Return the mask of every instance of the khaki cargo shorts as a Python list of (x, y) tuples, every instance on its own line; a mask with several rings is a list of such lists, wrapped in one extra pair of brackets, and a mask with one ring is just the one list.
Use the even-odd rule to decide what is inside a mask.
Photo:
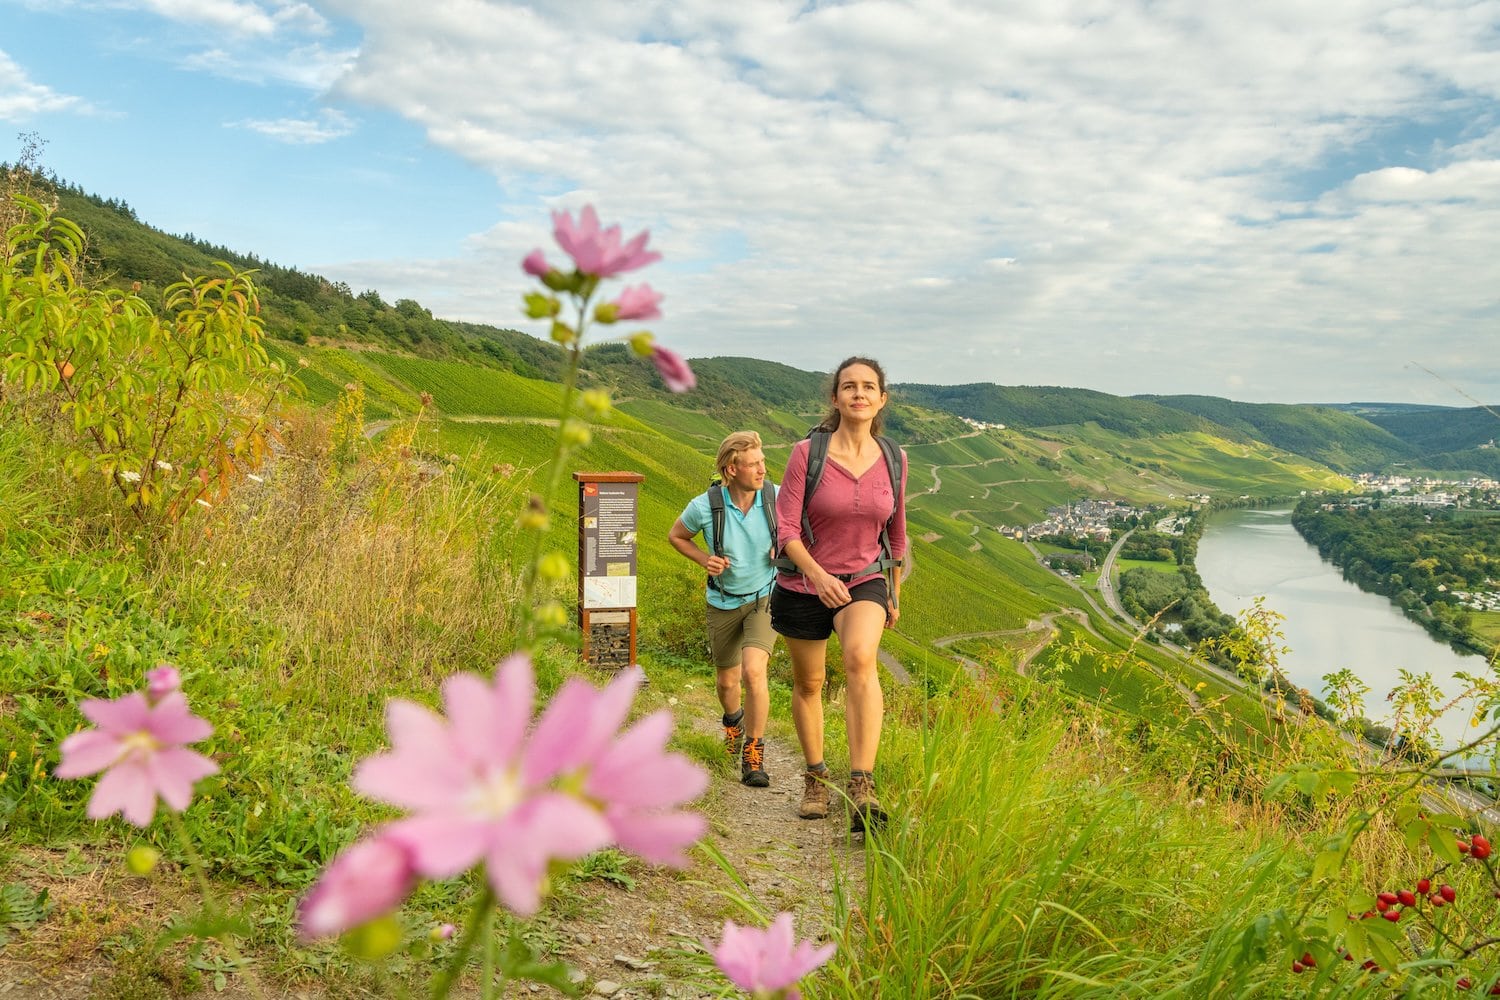
[(723, 610), (708, 604), (706, 617), (712, 661), (716, 669), (733, 668), (741, 663), (743, 647), (753, 647), (771, 654), (776, 636), (771, 627), (768, 595), (749, 602), (731, 610)]

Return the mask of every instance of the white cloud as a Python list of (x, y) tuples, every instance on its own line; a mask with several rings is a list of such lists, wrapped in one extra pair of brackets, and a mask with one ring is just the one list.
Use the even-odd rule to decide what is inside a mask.
[(205, 26), (243, 36), (264, 38), (274, 35), (281, 26), (290, 25), (302, 30), (322, 31), (326, 25), (322, 17), (306, 3), (282, 3), (262, 4), (240, 0), (139, 0), (138, 6), (144, 10), (170, 20)]
[(308, 145), (325, 143), (351, 134), (355, 128), (354, 123), (345, 115), (336, 111), (329, 110), (323, 112), (318, 120), (299, 119), (245, 120), (229, 123), (228, 127), (241, 128), (256, 132), (283, 143), (294, 145)]
[(60, 111), (87, 112), (91, 110), (89, 105), (79, 97), (59, 93), (47, 86), (34, 83), (20, 66), (4, 51), (0, 51), (0, 120), (18, 122), (23, 122), (43, 113)]

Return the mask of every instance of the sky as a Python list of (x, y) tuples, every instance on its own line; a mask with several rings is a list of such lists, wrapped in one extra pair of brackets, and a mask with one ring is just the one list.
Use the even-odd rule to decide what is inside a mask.
[(664, 260), (626, 279), (664, 293), (658, 341), (690, 357), (742, 355), (824, 372), (852, 353), (878, 357), (894, 382), (1075, 386), (1121, 395), (1195, 393), (1255, 402), (1393, 401), (1461, 406), (1500, 401), (1500, 0), (1234, 0), (849, 0), (561, 0), (527, 3), (437, 0), (0, 0), (0, 161), (19, 158), (25, 134), (41, 137), (41, 166), (90, 192), (127, 201), (144, 222), (428, 307), (436, 316), (546, 333), (521, 313), (522, 257), (539, 246), (557, 259), (549, 213), (591, 205), (630, 234), (645, 228)]

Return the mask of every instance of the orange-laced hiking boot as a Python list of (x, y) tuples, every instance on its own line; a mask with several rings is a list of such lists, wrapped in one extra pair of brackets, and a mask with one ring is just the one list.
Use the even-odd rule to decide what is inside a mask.
[(741, 762), (742, 783), (750, 787), (767, 787), (771, 783), (764, 765), (764, 738), (750, 738), (745, 741)]
[(744, 744), (744, 729), (742, 725), (724, 725), (723, 729), (726, 752), (731, 759), (738, 760), (741, 756)]

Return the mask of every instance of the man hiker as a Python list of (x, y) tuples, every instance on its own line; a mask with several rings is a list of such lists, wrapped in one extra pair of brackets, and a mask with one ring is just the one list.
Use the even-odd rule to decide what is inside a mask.
[[(754, 431), (741, 431), (728, 435), (719, 447), (716, 463), (720, 481), (690, 501), (667, 535), (673, 547), (707, 571), (707, 625), (728, 754), (740, 761), (742, 783), (752, 787), (766, 787), (771, 783), (764, 763), (764, 733), (769, 711), (767, 667), (776, 637), (770, 625), (769, 598), (776, 572), (771, 563), (775, 536), (775, 486), (767, 480), (761, 437)], [(693, 540), (702, 532), (707, 551)]]

